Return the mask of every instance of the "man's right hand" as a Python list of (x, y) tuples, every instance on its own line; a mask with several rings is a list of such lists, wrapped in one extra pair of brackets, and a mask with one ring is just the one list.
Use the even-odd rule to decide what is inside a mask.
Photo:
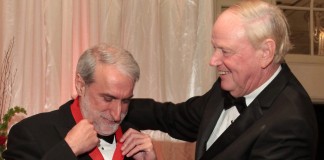
[(98, 145), (99, 141), (98, 136), (97, 138), (97, 133), (94, 128), (93, 124), (88, 120), (87, 119), (83, 119), (72, 128), (67, 134), (65, 138), (65, 140), (72, 150), (76, 156), (82, 154), (91, 150)]

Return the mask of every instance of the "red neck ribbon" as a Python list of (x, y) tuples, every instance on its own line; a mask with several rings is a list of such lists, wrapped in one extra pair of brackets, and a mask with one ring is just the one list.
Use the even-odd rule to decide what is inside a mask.
[[(120, 125), (115, 133), (117, 142), (115, 152), (114, 150), (113, 160), (123, 160), (124, 158), (121, 151), (122, 142), (121, 144), (120, 139), (122, 136), (122, 131)], [(73, 116), (76, 123), (80, 122), (83, 118), (83, 116), (82, 116), (79, 104), (79, 97), (77, 97), (74, 101), (71, 106), (71, 111)], [(104, 159), (98, 148), (99, 147), (95, 147), (89, 154), (90, 157), (94, 160), (104, 160)]]

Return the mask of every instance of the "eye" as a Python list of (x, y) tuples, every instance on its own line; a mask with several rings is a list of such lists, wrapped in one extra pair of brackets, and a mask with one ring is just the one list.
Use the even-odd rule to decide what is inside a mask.
[(225, 50), (222, 50), (222, 53), (225, 54), (229, 54), (229, 52)]
[(214, 45), (214, 49), (216, 53), (217, 52), (221, 54), (228, 54), (230, 51), (220, 47), (215, 47)]
[(104, 97), (104, 101), (108, 102), (112, 102), (113, 100), (113, 98), (111, 97)]
[(226, 57), (230, 56), (234, 54), (235, 53), (229, 50), (222, 49), (221, 51), (224, 56)]
[(129, 104), (131, 100), (132, 99), (123, 99), (122, 102), (124, 104)]
[(121, 103), (128, 104), (130, 103), (130, 99), (126, 99), (121, 101), (123, 102)]

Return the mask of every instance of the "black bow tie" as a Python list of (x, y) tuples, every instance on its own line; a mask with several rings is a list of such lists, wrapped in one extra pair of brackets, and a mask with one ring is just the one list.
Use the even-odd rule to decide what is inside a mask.
[(115, 135), (114, 134), (107, 136), (103, 136), (98, 134), (98, 136), (97, 134), (98, 138), (102, 139), (111, 144), (113, 143), (114, 137)]
[(240, 114), (244, 111), (247, 106), (246, 107), (245, 99), (244, 97), (240, 97), (236, 98), (230, 95), (230, 93), (226, 93), (225, 95), (224, 104), (224, 109), (226, 110), (234, 106), (236, 106), (236, 107)]

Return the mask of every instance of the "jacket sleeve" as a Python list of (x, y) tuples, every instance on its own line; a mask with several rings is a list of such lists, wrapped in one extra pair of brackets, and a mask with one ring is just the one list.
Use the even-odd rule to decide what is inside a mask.
[(205, 113), (205, 109), (211, 98), (215, 93), (220, 91), (215, 90), (215, 84), (208, 92), (201, 96), (196, 96), (188, 99), (187, 101), (181, 103), (163, 102), (165, 103), (157, 102), (152, 99), (134, 99), (131, 101), (126, 119), (128, 122), (133, 124), (141, 130), (149, 129), (152, 130), (159, 130), (167, 133), (174, 138), (186, 141), (196, 141), (198, 133), (201, 122)]
[(42, 145), (44, 145), (43, 143), (39, 143), (40, 139), (39, 139), (32, 134), (28, 128), (18, 123), (11, 128), (9, 134), (7, 144), (7, 148), (3, 153), (2, 155), (4, 159), (9, 160), (34, 160), (38, 159), (47, 160), (53, 160), (62, 159), (77, 160), (77, 158), (74, 154), (71, 149), (65, 141), (63, 140), (59, 142), (55, 145), (49, 149), (44, 149)]

